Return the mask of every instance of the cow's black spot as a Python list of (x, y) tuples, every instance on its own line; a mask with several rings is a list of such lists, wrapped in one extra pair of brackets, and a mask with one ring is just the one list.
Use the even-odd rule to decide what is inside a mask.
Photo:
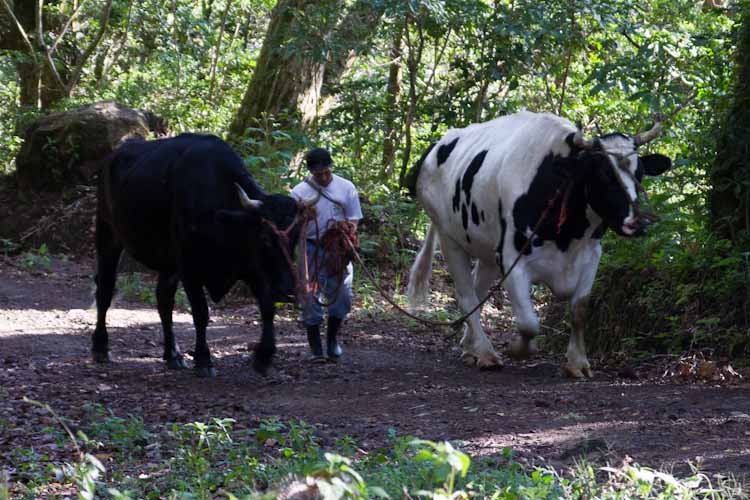
[(485, 213), (483, 209), (481, 212), (481, 221), (484, 222), (485, 220)]
[(550, 201), (555, 200), (553, 207), (549, 211), (537, 230), (537, 236), (543, 241), (555, 241), (558, 248), (565, 252), (573, 239), (582, 238), (589, 222), (586, 216), (586, 200), (583, 180), (572, 185), (565, 208), (565, 218), (560, 228), (562, 203), (569, 182), (573, 182), (569, 170), (575, 169), (578, 160), (556, 156), (550, 153), (543, 159), (527, 192), (516, 200), (513, 209), (513, 217), (517, 232), (514, 243), (519, 252), (526, 240), (525, 232), (534, 228), (544, 213)]
[(416, 196), (416, 188), (418, 180), (419, 175), (424, 161), (429, 154), (435, 146), (435, 143), (432, 143), (428, 148), (421, 156), (415, 165), (410, 171), (407, 175), (404, 182), (405, 187), (407, 187), (410, 195), (412, 197)]
[(462, 185), (467, 204), (471, 199), (471, 190), (473, 183), (475, 177), (481, 167), (488, 150), (483, 150), (475, 156), (466, 170), (463, 176)]
[(504, 277), (505, 271), (503, 257), (503, 252), (505, 241), (506, 234), (507, 230), (507, 223), (503, 215), (502, 204), (502, 200), (498, 198), (498, 212), (500, 224), (501, 231), (500, 232), (500, 240), (496, 251), (498, 263), (501, 268), (501, 272)]
[(456, 181), (455, 189), (452, 201), (453, 213), (457, 212), (459, 209), (460, 199), (461, 183), (460, 176)]
[(601, 239), (603, 236), (606, 230), (606, 225), (602, 222), (593, 232), (591, 237), (593, 238), (591, 239)]
[(464, 230), (467, 230), (468, 226), (468, 213), (467, 208), (465, 204), (461, 204), (461, 213), (462, 223)]
[(466, 233), (466, 237), (467, 243), (471, 244), (471, 239), (468, 233)]
[(479, 220), (479, 214), (476, 205), (472, 201), (471, 206), (471, 213), (472, 221), (475, 225), (479, 225), (480, 221)]
[(437, 165), (439, 168), (441, 164), (445, 163), (456, 145), (459, 139), (457, 136), (453, 141), (447, 144), (440, 145), (438, 149), (437, 158)]

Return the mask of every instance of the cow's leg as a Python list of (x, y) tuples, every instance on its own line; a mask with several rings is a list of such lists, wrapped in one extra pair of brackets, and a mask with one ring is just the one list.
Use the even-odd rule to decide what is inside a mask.
[(111, 303), (115, 287), (118, 262), (123, 249), (116, 241), (109, 225), (97, 219), (96, 230), (97, 272), (95, 277), (96, 289), (97, 322), (95, 330), (92, 336), (92, 356), (94, 361), (98, 363), (104, 363), (109, 361), (108, 348), (108, 335), (106, 327), (106, 315)]
[(183, 286), (191, 306), (194, 325), (196, 333), (196, 338), (194, 360), (194, 368), (198, 377), (212, 377), (216, 375), (206, 338), (206, 330), (208, 322), (208, 306), (202, 286), (190, 279), (183, 278)]
[[(470, 256), (457, 244), (448, 237), (440, 237), (441, 247), (450, 273), (454, 281), (457, 298), (460, 309), (465, 312), (472, 310), (479, 302), (475, 290), (472, 273)], [(495, 351), (491, 343), (481, 328), (480, 315), (480, 308), (468, 317), (468, 328), (464, 329), (464, 334), (460, 344), (463, 351), (462, 356), (465, 362), (476, 360), (476, 364), (481, 368), (502, 367), (502, 362), (500, 357)]]
[(507, 277), (504, 283), (504, 287), (508, 292), (514, 315), (514, 323), (518, 330), (518, 335), (514, 336), (510, 344), (510, 355), (516, 359), (525, 359), (537, 350), (534, 338), (539, 332), (540, 328), (539, 321), (533, 307), (530, 292), (531, 283), (522, 268), (518, 265)]
[(176, 342), (173, 330), (173, 321), (172, 317), (175, 299), (174, 300), (179, 280), (176, 274), (163, 272), (159, 274), (156, 291), (157, 306), (163, 330), (164, 350), (163, 358), (167, 363), (168, 368), (173, 369), (183, 369), (187, 366)]
[(271, 291), (265, 280), (261, 280), (251, 285), (260, 310), (262, 323), (262, 334), (261, 341), (256, 345), (253, 360), (253, 368), (259, 373), (265, 375), (270, 367), (272, 359), (276, 349), (275, 344), (274, 318), (275, 314), (275, 305)]
[(580, 266), (583, 270), (571, 300), (572, 324), (572, 330), (566, 354), (567, 361), (563, 366), (564, 373), (572, 378), (592, 377), (593, 375), (586, 353), (585, 341), (584, 336), (589, 297), (595, 278), (601, 254), (601, 247), (597, 244), (589, 255), (589, 260), (585, 266)]
[(593, 375), (587, 357), (584, 337), (585, 329), (585, 323), (588, 307), (588, 295), (571, 304), (573, 322), (572, 326), (572, 330), (566, 355), (568, 361), (562, 366), (565, 374), (574, 378), (592, 377)]

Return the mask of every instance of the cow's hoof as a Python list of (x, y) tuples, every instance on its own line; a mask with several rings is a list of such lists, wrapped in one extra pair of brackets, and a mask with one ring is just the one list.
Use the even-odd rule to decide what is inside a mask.
[(467, 366), (473, 367), (477, 365), (477, 361), (478, 361), (477, 357), (467, 352), (463, 352), (461, 356), (461, 361)]
[(563, 371), (566, 376), (572, 378), (576, 379), (591, 378), (593, 377), (593, 373), (589, 366), (587, 365), (580, 367), (575, 366), (569, 363), (565, 363), (563, 366)]
[(95, 363), (102, 364), (109, 363), (110, 361), (109, 355), (108, 352), (102, 352), (92, 351), (92, 358)]
[(194, 369), (197, 377), (202, 378), (212, 378), (216, 377), (216, 371), (212, 366), (206, 367), (200, 367), (196, 366)]
[(341, 358), (343, 354), (343, 350), (339, 344), (338, 343), (334, 346), (329, 346), (327, 350), (327, 357), (333, 361), (337, 361), (340, 357)]
[(167, 365), (168, 369), (175, 370), (179, 370), (186, 369), (187, 365), (183, 357), (176, 357), (175, 358), (171, 358), (167, 360)]
[(538, 352), (536, 341), (532, 339), (528, 339), (518, 336), (511, 340), (509, 350), (509, 354), (513, 359), (520, 360), (527, 359)]
[(477, 363), (477, 365), (480, 371), (499, 371), (503, 369), (505, 365), (501, 362), (497, 362), (495, 363), (489, 363), (483, 364)]
[(324, 355), (318, 355), (312, 354), (305, 358), (305, 362), (312, 364), (321, 364), (326, 362), (326, 357), (322, 356)]

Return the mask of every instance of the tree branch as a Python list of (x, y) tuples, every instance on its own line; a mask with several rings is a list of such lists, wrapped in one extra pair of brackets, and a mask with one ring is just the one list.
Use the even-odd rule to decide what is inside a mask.
[(6, 0), (2, 0), (4, 6), (6, 10), (12, 19), (26, 45), (29, 50), (30, 55), (36, 64), (38, 64), (38, 59), (32, 43), (31, 42), (22, 26), (16, 17), (12, 9)]
[(49, 50), (44, 42), (42, 22), (43, 6), (44, 0), (38, 0), (36, 16), (36, 23), (38, 40), (37, 41), (39, 46), (42, 50), (44, 55), (44, 60), (47, 64), (56, 82), (64, 92), (67, 90), (65, 85), (54, 64)]
[(67, 88), (65, 86), (66, 96), (69, 96), (72, 91), (73, 87), (77, 84), (86, 62), (103, 38), (108, 26), (111, 10), (113, 0), (106, 0), (106, 3), (103, 9), (100, 24), (100, 29), (96, 37), (89, 45), (81, 58), (80, 64), (76, 67), (71, 76)]
[(75, 9), (68, 20), (60, 33), (50, 48), (50, 52), (54, 53), (59, 43), (61, 42), (62, 38), (69, 28), (78, 12), (79, 12), (86, 0), (81, 0), (81, 2)]

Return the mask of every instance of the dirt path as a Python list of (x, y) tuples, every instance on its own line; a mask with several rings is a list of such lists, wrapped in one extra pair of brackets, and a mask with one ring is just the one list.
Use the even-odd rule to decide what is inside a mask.
[[(247, 345), (259, 337), (258, 315), (253, 304), (238, 303), (213, 309), (208, 338), (220, 373), (214, 380), (196, 379), (190, 371), (165, 371), (161, 360), (160, 329), (156, 309), (139, 304), (118, 302), (108, 315), (113, 363), (104, 367), (90, 363), (89, 342), (95, 319), (91, 306), (91, 263), (54, 262), (51, 270), (28, 271), (16, 261), (0, 260), (0, 422), (0, 456), (18, 446), (27, 446), (38, 437), (27, 429), (38, 421), (38, 428), (45, 426), (43, 414), (21, 400), (25, 396), (49, 403), (60, 413), (74, 420), (80, 417), (84, 402), (100, 402), (119, 415), (138, 414), (149, 424), (170, 421), (186, 422), (217, 417), (234, 417), (240, 426), (254, 425), (260, 418), (302, 419), (317, 426), (325, 442), (351, 434), (364, 449), (383, 443), (390, 429), (423, 438), (460, 440), (462, 448), (476, 455), (492, 455), (510, 446), (522, 461), (570, 464), (578, 456), (615, 463), (627, 456), (644, 465), (673, 467), (678, 472), (687, 472), (687, 462), (700, 463), (702, 470), (750, 477), (750, 385), (747, 377), (711, 382), (654, 376), (655, 368), (638, 370), (639, 379), (618, 378), (616, 369), (599, 366), (593, 381), (572, 381), (559, 376), (559, 357), (511, 363), (499, 372), (481, 372), (461, 365), (454, 342), (441, 339), (438, 333), (409, 329), (398, 319), (374, 319), (361, 310), (345, 327), (345, 359), (337, 365), (305, 365), (306, 342), (289, 309), (278, 322), (279, 348), (274, 370), (264, 379), (250, 370)], [(184, 350), (192, 348), (193, 332), (189, 314), (175, 315), (177, 337)]]

